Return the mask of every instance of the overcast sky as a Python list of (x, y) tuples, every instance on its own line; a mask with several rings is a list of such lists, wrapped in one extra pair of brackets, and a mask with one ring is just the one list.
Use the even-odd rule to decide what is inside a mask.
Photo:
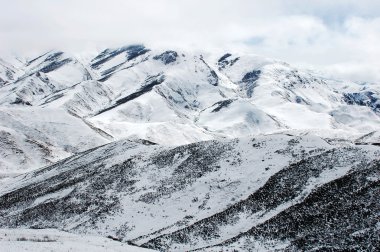
[(380, 0), (161, 0), (0, 0), (1, 11), (0, 20), (0, 56), (12, 52), (25, 55), (34, 55), (52, 48), (75, 52), (113, 47), (133, 43), (143, 43), (148, 46), (173, 47), (211, 51), (231, 51), (252, 53), (284, 60), (298, 66), (320, 69), (341, 78), (380, 82)]

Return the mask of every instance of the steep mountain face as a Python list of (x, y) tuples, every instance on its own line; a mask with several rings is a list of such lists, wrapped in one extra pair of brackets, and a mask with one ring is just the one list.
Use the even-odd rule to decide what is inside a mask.
[(81, 119), (71, 116), (61, 109), (42, 109), (29, 106), (25, 108), (0, 108), (0, 177), (8, 176), (16, 173), (21, 173), (51, 164), (65, 157), (71, 156), (72, 154), (92, 148), (109, 142), (109, 139), (93, 130)]
[(162, 251), (184, 251), (195, 250), (218, 251), (226, 249), (248, 251), (281, 249), (300, 250), (334, 249), (341, 250), (370, 250), (378, 247), (379, 186), (380, 150), (376, 145), (356, 145), (346, 141), (339, 142), (311, 135), (297, 136), (286, 134), (275, 134), (251, 138), (200, 142), (177, 147), (161, 146), (145, 140), (134, 141), (126, 140), (118, 141), (77, 154), (48, 167), (9, 179), (0, 187), (0, 228), (55, 228), (76, 233), (116, 237), (123, 241)]

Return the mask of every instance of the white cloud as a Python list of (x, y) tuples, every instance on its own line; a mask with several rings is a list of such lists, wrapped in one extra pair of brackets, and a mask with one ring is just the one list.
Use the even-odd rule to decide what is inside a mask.
[(380, 81), (379, 71), (380, 61), (380, 1), (374, 0), (317, 0), (313, 1), (295, 0), (284, 1), (280, 0), (151, 0), (79, 0), (0, 0), (2, 11), (0, 18), (0, 54), (14, 51), (23, 54), (36, 54), (54, 47), (65, 50), (78, 51), (104, 47), (110, 47), (139, 42), (152, 46), (171, 46), (211, 50), (245, 51), (277, 58), (301, 66), (315, 66), (321, 69), (325, 69), (342, 78), (353, 78), (357, 80)]

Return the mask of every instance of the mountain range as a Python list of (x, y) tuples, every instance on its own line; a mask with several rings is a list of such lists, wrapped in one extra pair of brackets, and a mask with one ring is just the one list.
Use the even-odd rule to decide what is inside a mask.
[(379, 246), (380, 178), (380, 84), (335, 80), (309, 70), (299, 69), (284, 62), (255, 55), (236, 53), (215, 54), (165, 49), (152, 49), (139, 44), (107, 49), (91, 57), (54, 50), (29, 60), (0, 59), (0, 200), (0, 228), (55, 229), (77, 234), (107, 237), (132, 245), (160, 251), (274, 251), (376, 250)]

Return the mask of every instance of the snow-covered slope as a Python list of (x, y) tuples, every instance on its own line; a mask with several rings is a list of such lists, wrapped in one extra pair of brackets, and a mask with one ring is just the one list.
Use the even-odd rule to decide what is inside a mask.
[(70, 88), (85, 80), (91, 79), (90, 75), (84, 66), (71, 56), (59, 51), (49, 52), (41, 56), (26, 63), (22, 70), (23, 70), (24, 74), (20, 76), (13, 82), (3, 87), (0, 98), (3, 102), (13, 104), (38, 105), (46, 96), (64, 89)]
[(334, 246), (340, 250), (364, 249), (377, 244), (378, 225), (380, 149), (375, 145), (356, 145), (347, 141), (332, 141), (311, 135), (297, 136), (286, 134), (275, 134), (250, 138), (219, 141), (215, 140), (174, 147), (156, 145), (147, 141), (118, 141), (78, 154), (45, 168), (9, 179), (0, 188), (0, 228), (56, 228), (70, 232), (113, 237), (139, 245), (163, 251), (185, 251), (210, 248), (213, 252), (227, 248), (246, 250), (263, 249), (270, 250), (276, 247), (305, 250)]
[(66, 252), (71, 251), (86, 252), (84, 251), (101, 252), (105, 251), (112, 252), (148, 252), (152, 250), (129, 245), (108, 238), (92, 236), (81, 236), (73, 234), (52, 229), (45, 229), (41, 230), (31, 229), (0, 229), (0, 251), (5, 252), (22, 252), (26, 251), (33, 252), (47, 251), (56, 252)]
[[(178, 145), (207, 140), (249, 136), (291, 130), (319, 132), (324, 135), (344, 135), (349, 139), (355, 139), (380, 129), (380, 86), (376, 84), (330, 80), (305, 70), (299, 70), (283, 62), (254, 55), (228, 54), (221, 55), (203, 54), (186, 51), (160, 50), (148, 48), (142, 45), (133, 45), (112, 49), (106, 49), (90, 60), (59, 51), (50, 51), (20, 66), (14, 67), (7, 63), (1, 64), (0, 73), (4, 81), (0, 86), (0, 106), (2, 111), (15, 109), (28, 111), (31, 106), (37, 119), (46, 114), (60, 114), (65, 118), (79, 117), (89, 126), (80, 130), (89, 136), (98, 131), (99, 137), (108, 139), (141, 138), (164, 145)], [(61, 135), (70, 135), (65, 130), (76, 127), (74, 124), (67, 128), (58, 128), (50, 125)], [(80, 141), (73, 145), (75, 150), (83, 150)], [(39, 163), (43, 156), (37, 153), (35, 162)], [(10, 129), (13, 125), (3, 122), (2, 127)], [(19, 168), (23, 169), (30, 166), (19, 163)], [(3, 156), (3, 162), (12, 162)], [(92, 148), (104, 142), (94, 143)], [(12, 78), (3, 76), (12, 73)], [(35, 118), (29, 118), (32, 125)], [(69, 124), (76, 120), (68, 120)]]
[(14, 66), (10, 63), (0, 58), (0, 87), (4, 86), (14, 81), (22, 74), (22, 70)]
[(16, 173), (20, 173), (39, 168), (45, 166), (69, 156), (75, 153), (99, 146), (110, 141), (105, 134), (99, 134), (99, 130), (89, 126), (86, 122), (79, 118), (72, 116), (61, 109), (42, 109), (38, 107), (31, 107), (6, 108), (0, 108), (0, 177), (8, 176)]

